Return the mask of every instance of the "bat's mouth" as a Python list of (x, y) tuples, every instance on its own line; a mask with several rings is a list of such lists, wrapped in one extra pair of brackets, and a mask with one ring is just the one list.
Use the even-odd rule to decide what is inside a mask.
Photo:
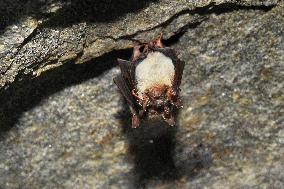
[(164, 104), (164, 100), (159, 99), (155, 101), (156, 105), (159, 109), (162, 108), (165, 103)]
[(149, 106), (148, 109), (150, 111), (154, 113), (159, 114), (163, 113), (165, 109), (165, 107), (167, 107), (171, 106), (170, 102), (167, 100), (161, 99), (157, 99), (159, 100), (152, 101)]
[(159, 97), (161, 98), (155, 98), (151, 97), (153, 98), (150, 97), (150, 101), (149, 105), (151, 108), (159, 110), (159, 109), (163, 109), (164, 106), (169, 104), (168, 100), (163, 96)]

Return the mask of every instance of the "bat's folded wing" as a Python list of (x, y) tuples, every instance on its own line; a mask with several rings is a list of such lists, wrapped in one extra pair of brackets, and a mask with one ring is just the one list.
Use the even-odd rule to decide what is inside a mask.
[(137, 111), (134, 103), (135, 101), (133, 97), (130, 88), (129, 90), (129, 85), (128, 85), (126, 80), (125, 79), (122, 75), (119, 75), (114, 78), (114, 82), (118, 87), (121, 93), (124, 97), (126, 99), (127, 103), (129, 106), (132, 114), (137, 114)]
[(133, 73), (133, 66), (131, 62), (126, 60), (120, 59), (118, 59), (118, 63), (120, 68), (122, 77), (123, 77), (130, 89), (133, 89), (135, 84), (135, 79)]

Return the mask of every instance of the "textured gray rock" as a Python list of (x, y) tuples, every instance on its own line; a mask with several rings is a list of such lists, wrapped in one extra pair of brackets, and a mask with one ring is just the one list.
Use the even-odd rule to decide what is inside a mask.
[[(86, 64), (66, 64), (52, 71), (44, 73), (32, 80), (28, 79), (16, 82), (1, 93), (0, 121), (6, 131), (0, 137), (0, 188), (150, 188), (284, 188), (284, 96), (283, 92), (284, 78), (284, 8), (282, 4), (271, 9), (240, 7), (236, 9), (216, 9), (205, 16), (185, 13), (174, 17), (165, 25), (169, 32), (183, 28), (188, 30), (172, 45), (186, 63), (182, 85), (182, 94), (184, 106), (179, 115), (179, 126), (171, 128), (156, 126), (142, 127), (130, 130), (128, 114), (112, 80), (119, 71), (115, 64), (115, 58), (126, 58), (130, 56), (129, 49), (106, 53), (120, 47), (114, 46), (105, 51), (99, 51), (94, 57), (106, 54)], [(127, 48), (133, 45), (133, 39), (152, 38), (155, 32), (159, 32), (160, 24), (150, 22), (149, 32), (129, 31), (130, 37), (124, 38), (116, 31), (117, 37), (103, 38), (98, 40), (118, 41)], [(76, 38), (78, 45), (64, 47), (64, 41), (75, 36), (68, 33), (72, 31), (77, 35), (89, 25), (80, 23), (57, 30), (66, 30), (67, 34), (58, 47), (71, 52), (81, 52), (81, 38)], [(51, 39), (50, 35), (56, 36), (58, 31), (51, 27), (46, 31), (35, 35), (47, 35), (46, 40)], [(46, 58), (40, 63), (44, 70), (49, 63)], [(84, 49), (81, 59), (88, 51), (89, 43)], [(152, 3), (145, 10), (159, 4)], [(188, 22), (187, 14), (194, 22)], [(199, 25), (187, 25), (198, 21)], [(40, 36), (33, 40), (43, 40)], [(57, 50), (47, 52), (57, 54)], [(33, 39), (25, 45), (32, 44)], [(66, 60), (72, 59), (67, 56)]]
[[(214, 4), (218, 5), (226, 3), (233, 3), (245, 6), (266, 6), (278, 4), (280, 1), (214, 1), (210, 0), (196, 1), (190, 1), (186, 0), (174, 1), (165, 0), (161, 1), (149, 0), (143, 2), (134, 0), (98, 1), (81, 0), (58, 1), (52, 0), (46, 1), (34, 0), (24, 1), (15, 0), (0, 2), (0, 7), (6, 7), (1, 13), (3, 21), (0, 29), (3, 33), (0, 37), (0, 60), (2, 63), (0, 69), (0, 87), (6, 86), (13, 82), (16, 78), (21, 79), (25, 77), (31, 77), (38, 76), (43, 72), (62, 65), (63, 63), (70, 62), (82, 63), (104, 54), (113, 50), (131, 48), (137, 41), (147, 41), (157, 36), (158, 33), (165, 32), (167, 38), (180, 30), (183, 26), (194, 23), (199, 21), (201, 15), (195, 14), (189, 14), (191, 10), (201, 7), (206, 7), (209, 9)], [(180, 16), (187, 17), (184, 21), (171, 27), (171, 21)]]

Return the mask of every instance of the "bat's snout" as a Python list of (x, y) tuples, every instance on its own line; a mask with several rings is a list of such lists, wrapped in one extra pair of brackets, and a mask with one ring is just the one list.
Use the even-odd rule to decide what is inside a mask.
[(162, 99), (158, 99), (157, 101), (156, 99), (156, 104), (159, 108), (160, 107), (164, 105), (164, 101)]

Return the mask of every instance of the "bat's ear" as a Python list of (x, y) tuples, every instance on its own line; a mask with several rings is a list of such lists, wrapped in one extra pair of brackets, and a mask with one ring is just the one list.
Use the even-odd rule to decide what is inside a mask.
[(163, 37), (163, 33), (161, 33), (157, 40), (155, 42), (155, 47), (162, 48), (164, 48), (164, 44), (162, 42)]
[(132, 57), (131, 60), (134, 61), (135, 61), (140, 57), (141, 53), (140, 48), (144, 45), (137, 45), (139, 46), (135, 46), (133, 49)]
[(148, 43), (148, 46), (151, 48), (164, 48), (165, 47), (163, 43), (162, 44), (163, 34), (162, 32), (159, 37), (152, 41)]

